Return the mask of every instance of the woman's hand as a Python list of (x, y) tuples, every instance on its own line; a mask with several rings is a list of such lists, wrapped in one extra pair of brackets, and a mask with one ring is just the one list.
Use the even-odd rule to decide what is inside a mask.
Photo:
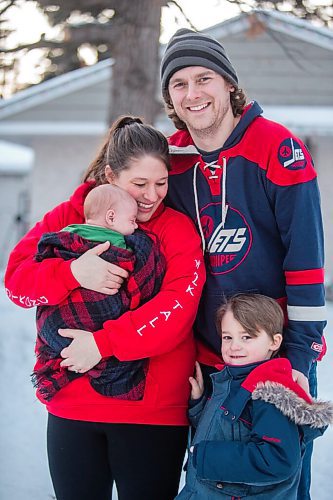
[(96, 365), (102, 358), (95, 341), (92, 333), (84, 330), (68, 329), (59, 329), (58, 332), (61, 336), (73, 339), (70, 345), (62, 350), (60, 354), (64, 359), (60, 364), (60, 366), (68, 368), (68, 370), (78, 373), (85, 373)]
[(195, 366), (196, 370), (195, 377), (189, 377), (189, 380), (192, 388), (191, 391), (191, 399), (200, 399), (204, 391), (204, 385), (202, 372), (200, 366), (201, 365), (197, 362), (196, 361)]
[(109, 295), (113, 295), (117, 293), (122, 284), (124, 279), (128, 277), (128, 272), (121, 268), (100, 258), (99, 255), (108, 249), (110, 245), (110, 242), (104, 242), (87, 251), (71, 263), (71, 270), (73, 275), (82, 287), (91, 290)]

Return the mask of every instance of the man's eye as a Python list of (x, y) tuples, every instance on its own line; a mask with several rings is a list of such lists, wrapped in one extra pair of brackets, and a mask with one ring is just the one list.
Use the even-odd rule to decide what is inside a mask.
[(134, 183), (134, 185), (139, 187), (143, 187), (146, 185), (144, 184)]
[(184, 85), (184, 82), (178, 82), (174, 84), (173, 87), (174, 88), (180, 88), (184, 87), (185, 83)]

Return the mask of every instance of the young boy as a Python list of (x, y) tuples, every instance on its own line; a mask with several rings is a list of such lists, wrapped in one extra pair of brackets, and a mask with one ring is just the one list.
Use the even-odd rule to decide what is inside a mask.
[(192, 387), (189, 413), (192, 424), (197, 429), (189, 451), (189, 458), (185, 485), (176, 500), (209, 500), (225, 498), (233, 499), (290, 500), (296, 499), (303, 452), (307, 442), (323, 434), (326, 427), (333, 419), (333, 405), (329, 403), (312, 401), (305, 391), (293, 381), (291, 363), (285, 358), (273, 358), (277, 353), (282, 341), (283, 315), (281, 308), (273, 299), (262, 295), (250, 294), (239, 294), (229, 299), (217, 312), (217, 320), (222, 342), (221, 351), (224, 364), (222, 370), (212, 375), (213, 391), (210, 398), (205, 397), (203, 379), (199, 364), (196, 364), (196, 376), (189, 379)]
[[(79, 328), (89, 331), (100, 330), (106, 320), (115, 319), (124, 313), (151, 299), (159, 291), (165, 272), (165, 259), (160, 252), (159, 243), (155, 237), (137, 229), (136, 218), (138, 208), (135, 199), (121, 188), (110, 184), (105, 184), (93, 188), (88, 194), (84, 203), (85, 223), (66, 226), (59, 232), (47, 233), (40, 239), (36, 256), (37, 261), (59, 257), (65, 260), (72, 260), (71, 266), (82, 255), (102, 242), (110, 241), (110, 247), (101, 254), (102, 258), (127, 270), (129, 275), (116, 295), (106, 295), (80, 287), (74, 289), (66, 299), (58, 305), (45, 305), (37, 307), (37, 339), (36, 350), (38, 356), (32, 377), (39, 398), (43, 401), (50, 401), (59, 390), (84, 373), (79, 371), (62, 367), (61, 351), (69, 345), (72, 340), (59, 334), (59, 329), (70, 328)], [(148, 361), (144, 359), (121, 362), (113, 356), (102, 360), (87, 374), (91, 385), (98, 393), (120, 399), (137, 400), (143, 399)]]

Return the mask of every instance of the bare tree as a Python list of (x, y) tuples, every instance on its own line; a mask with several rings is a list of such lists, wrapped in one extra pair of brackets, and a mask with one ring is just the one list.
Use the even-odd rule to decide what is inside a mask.
[[(42, 34), (39, 40), (33, 43), (23, 44), (8, 48), (6, 41), (10, 32), (5, 23), (6, 15), (11, 7), (22, 5), (22, 0), (0, 0), (0, 60), (2, 67), (0, 86), (8, 85), (8, 74), (16, 91), (21, 88), (13, 79), (20, 59), (35, 49), (41, 49), (41, 79), (45, 80), (78, 68), (86, 64), (82, 56), (82, 47), (88, 47), (97, 62), (110, 57), (114, 60), (111, 96), (112, 107), (109, 113), (110, 123), (118, 114), (127, 113), (143, 116), (148, 122), (153, 122), (160, 106), (156, 98), (161, 10), (164, 5), (175, 4), (189, 26), (193, 27), (176, 0), (28, 0), (23, 3), (35, 3), (47, 19), (50, 26), (58, 28), (55, 35)], [(301, 18), (312, 19), (327, 25), (332, 22), (332, 8), (325, 0), (320, 4), (313, 5), (310, 0), (289, 0), (288, 4), (292, 12)], [(237, 4), (240, 11), (260, 7), (279, 10), (285, 9), (286, 2), (278, 0), (263, 1), (251, 0), (227, 0), (233, 4)]]
[[(155, 96), (157, 86), (161, 8), (168, 3), (164, 0), (80, 0), (38, 0), (38, 5), (49, 21), (50, 26), (56, 26), (60, 28), (58, 37), (50, 39), (44, 33), (37, 42), (21, 45), (8, 49), (3, 45), (1, 52), (3, 60), (11, 70), (19, 57), (34, 49), (43, 49), (44, 62), (47, 61), (43, 79), (47, 79), (80, 67), (84, 65), (80, 52), (81, 46), (89, 46), (96, 56), (96, 62), (111, 56), (114, 61), (112, 84), (112, 106), (109, 117), (110, 121), (121, 113), (128, 113), (142, 116), (148, 121), (152, 123), (160, 107)], [(0, 2), (0, 13), (4, 16), (10, 7), (16, 4), (15, 0), (11, 2)], [(2, 37), (3, 41), (9, 33), (3, 31)]]

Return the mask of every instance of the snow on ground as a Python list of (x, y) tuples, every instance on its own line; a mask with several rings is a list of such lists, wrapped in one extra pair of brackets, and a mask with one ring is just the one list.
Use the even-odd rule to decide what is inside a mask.
[[(1, 322), (0, 347), (0, 392), (1, 396), (0, 419), (0, 439), (1, 447), (0, 470), (0, 500), (49, 500), (55, 498), (48, 471), (46, 449), (46, 411), (36, 398), (30, 380), (30, 375), (34, 361), (34, 343), (35, 335), (34, 310), (24, 310), (12, 304), (0, 287), (0, 312)], [(324, 436), (316, 441), (313, 464), (312, 500), (333, 500), (333, 427)], [(321, 398), (333, 400), (333, 303), (328, 306), (329, 325), (326, 331), (326, 337), (331, 349), (319, 366), (319, 390)]]

